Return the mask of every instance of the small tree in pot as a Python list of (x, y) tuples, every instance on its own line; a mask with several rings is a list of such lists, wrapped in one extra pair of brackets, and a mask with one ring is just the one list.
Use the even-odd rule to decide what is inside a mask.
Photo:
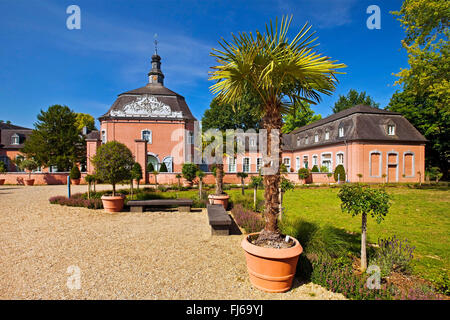
[(95, 176), (93, 175), (88, 174), (85, 176), (85, 180), (88, 185), (88, 199), (90, 199), (91, 189), (92, 183), (96, 182), (95, 181)]
[(309, 169), (305, 168), (300, 168), (298, 171), (298, 176), (301, 181), (302, 179), (305, 185), (307, 180), (310, 176), (310, 172)]
[(203, 179), (205, 175), (205, 172), (201, 170), (198, 170), (196, 173), (197, 178), (198, 176), (199, 182), (199, 199), (203, 199)]
[(263, 187), (263, 179), (261, 175), (257, 175), (259, 176), (252, 176), (251, 179), (250, 187), (252, 187), (254, 191), (253, 203), (254, 209), (255, 210), (257, 210), (257, 192), (258, 188)]
[(376, 219), (377, 223), (381, 223), (388, 212), (390, 207), (389, 196), (383, 189), (373, 189), (368, 187), (364, 187), (359, 184), (354, 185), (344, 185), (339, 192), (338, 197), (342, 200), (341, 207), (342, 212), (346, 212), (351, 213), (353, 217), (361, 214), (362, 218), (361, 245), (361, 271), (364, 272), (367, 267), (366, 244), (367, 214), (369, 214)]
[(182, 173), (183, 177), (187, 180), (187, 184), (190, 188), (193, 184), (193, 180), (196, 178), (196, 174), (198, 169), (196, 165), (192, 163), (184, 163), (182, 167)]
[(133, 165), (131, 172), (132, 178), (134, 181), (135, 179), (137, 184), (137, 188), (139, 191), (140, 181), (143, 177), (142, 169), (141, 165), (137, 162), (136, 161)]
[(241, 191), (242, 195), (245, 195), (245, 180), (248, 176), (249, 175), (245, 172), (239, 172), (235, 175), (239, 178), (240, 178), (241, 182)]
[(71, 169), (69, 176), (70, 176), (70, 180), (71, 180), (73, 184), (78, 185), (79, 185), (81, 176), (81, 173), (77, 165), (74, 165)]
[(31, 186), (33, 185), (35, 180), (33, 179), (31, 179), (31, 175), (32, 171), (36, 170), (39, 166), (37, 162), (33, 159), (24, 159), (19, 162), (18, 165), (21, 170), (27, 170), (28, 172), (28, 179), (25, 179), (25, 184)]
[(182, 175), (180, 174), (176, 174), (176, 176), (175, 176), (178, 181), (178, 188), (180, 191), (181, 187), (181, 181)]
[(97, 178), (112, 185), (112, 195), (110, 196), (106, 195), (102, 196), (102, 199), (104, 207), (107, 212), (118, 212), (122, 210), (124, 201), (124, 195), (116, 195), (116, 185), (125, 180), (129, 180), (131, 175), (131, 169), (134, 163), (134, 160), (131, 151), (123, 144), (116, 141), (110, 141), (100, 147), (92, 160), (95, 168)]

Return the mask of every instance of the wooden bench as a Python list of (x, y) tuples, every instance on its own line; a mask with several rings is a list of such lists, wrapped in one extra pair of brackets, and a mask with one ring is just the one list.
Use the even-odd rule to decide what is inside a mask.
[(230, 229), (232, 222), (230, 217), (221, 204), (207, 204), (207, 210), (209, 222), (211, 226), (212, 235), (230, 235)]
[(155, 199), (153, 200), (132, 200), (127, 202), (131, 212), (143, 212), (145, 207), (178, 207), (179, 212), (190, 212), (194, 200), (188, 199)]

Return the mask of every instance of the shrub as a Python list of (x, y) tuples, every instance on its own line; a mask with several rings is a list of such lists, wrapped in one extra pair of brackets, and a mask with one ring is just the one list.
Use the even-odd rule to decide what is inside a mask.
[(261, 215), (245, 208), (242, 205), (238, 204), (233, 207), (232, 212), (235, 222), (248, 233), (259, 232), (264, 228), (265, 222)]
[(163, 162), (162, 161), (159, 172), (168, 172), (168, 170), (166, 164)]
[(5, 173), (7, 170), (5, 163), (2, 161), (0, 161), (0, 173)]
[(450, 295), (450, 280), (448, 274), (444, 271), (431, 279), (431, 281), (436, 291), (445, 295)]
[(321, 166), (320, 168), (320, 172), (326, 173), (329, 172), (328, 167), (326, 166)]
[(343, 166), (344, 165), (337, 165), (334, 172), (334, 180), (337, 182), (342, 181), (346, 181), (345, 170)]
[(309, 169), (305, 168), (300, 168), (298, 171), (299, 180), (300, 179), (305, 180), (309, 178), (310, 174)]
[(70, 199), (64, 196), (57, 196), (49, 198), (49, 202), (52, 204), (57, 204), (67, 206), (79, 207), (83, 207), (91, 209), (102, 209), (103, 205), (101, 200), (97, 198), (85, 199), (82, 194), (78, 193), (79, 194), (73, 194)]
[(405, 273), (410, 273), (411, 269), (411, 262), (413, 258), (413, 252), (415, 247), (409, 245), (407, 238), (403, 241), (399, 240), (395, 235), (391, 238), (383, 239), (379, 239), (378, 242), (379, 249), (377, 250), (377, 254), (372, 264), (378, 265), (380, 267), (382, 276), (385, 277), (389, 275), (394, 271)]
[(131, 172), (132, 179), (137, 180), (139, 182), (143, 177), (142, 169), (141, 165), (137, 162), (135, 162), (132, 167)]
[(147, 165), (147, 172), (151, 172), (150, 173), (154, 171), (155, 171), (155, 169), (152, 163), (150, 161)]
[(319, 172), (319, 169), (317, 165), (314, 165), (312, 169), (311, 168), (311, 172)]
[(85, 177), (85, 181), (89, 184), (93, 183), (95, 180), (95, 175), (93, 175), (87, 174)]
[[(240, 193), (234, 193), (236, 194), (232, 194), (230, 201), (231, 206), (233, 207), (239, 205), (248, 210), (254, 210), (254, 199), (252, 194), (247, 193), (243, 195)], [(263, 203), (261, 198), (257, 196), (257, 206), (256, 211), (261, 212), (263, 208)]]
[(80, 179), (81, 175), (81, 173), (78, 167), (79, 166), (74, 165), (71, 169), (70, 174), (70, 179)]
[(192, 163), (184, 163), (182, 167), (182, 174), (185, 179), (191, 182), (196, 178), (196, 173), (198, 169), (196, 165)]

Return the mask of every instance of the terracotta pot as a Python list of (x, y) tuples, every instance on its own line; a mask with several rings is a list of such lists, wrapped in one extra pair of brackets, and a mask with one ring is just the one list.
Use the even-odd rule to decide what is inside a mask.
[(109, 196), (103, 195), (101, 198), (105, 211), (109, 213), (118, 212), (119, 212), (123, 209), (125, 196), (123, 195)]
[(299, 256), (303, 250), (299, 242), (294, 238), (290, 237), (295, 243), (294, 247), (281, 249), (270, 248), (266, 248), (254, 245), (248, 241), (248, 237), (260, 234), (258, 233), (253, 233), (248, 235), (242, 240), (241, 245), (245, 252), (246, 260), (251, 283), (258, 289), (268, 292), (286, 292), (291, 288), (294, 277)]
[(34, 184), (35, 179), (24, 179), (24, 181), (25, 185), (29, 186), (33, 186)]
[(80, 183), (80, 179), (71, 179), (71, 183), (75, 185), (79, 185)]
[(3, 185), (5, 181), (5, 179), (0, 179), (0, 185)]
[(212, 194), (208, 196), (209, 201), (210, 199), (210, 204), (222, 204), (226, 211), (228, 207), (228, 203), (230, 196), (226, 194), (220, 195), (216, 195)]

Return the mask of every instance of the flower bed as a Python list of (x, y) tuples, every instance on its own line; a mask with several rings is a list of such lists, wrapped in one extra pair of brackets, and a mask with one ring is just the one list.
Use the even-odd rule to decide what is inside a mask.
[(64, 196), (56, 196), (49, 198), (49, 202), (52, 204), (56, 204), (68, 206), (79, 207), (83, 207), (91, 209), (102, 209), (103, 207), (102, 201), (100, 199), (94, 198), (89, 199), (85, 199), (81, 193), (77, 193), (72, 195), (70, 199)]

